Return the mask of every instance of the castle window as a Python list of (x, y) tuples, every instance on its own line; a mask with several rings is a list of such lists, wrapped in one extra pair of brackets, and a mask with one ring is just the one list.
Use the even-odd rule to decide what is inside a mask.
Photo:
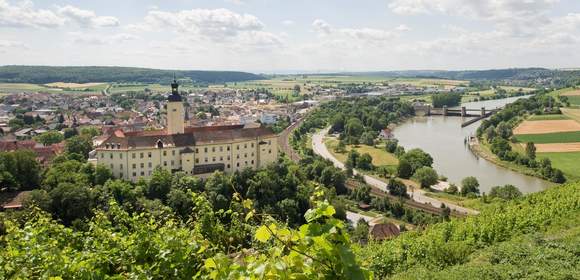
[(247, 147), (247, 144), (244, 144), (244, 149), (248, 148)]
[(132, 174), (133, 177), (136, 177), (137, 175), (136, 171), (135, 173), (134, 171)]
[(143, 168), (144, 168), (144, 163), (140, 163), (140, 167)]
[(228, 162), (230, 160), (230, 156), (228, 154), (227, 158)]
[(163, 156), (166, 156), (167, 155), (167, 151), (163, 151)]
[(227, 168), (229, 169), (230, 168), (230, 164), (227, 164)]
[(245, 153), (244, 156), (244, 158), (247, 158), (247, 153)]
[(123, 173), (120, 173), (119, 176), (121, 178), (123, 178)]
[(240, 166), (239, 162), (235, 165), (238, 167)]
[(167, 161), (164, 161), (163, 165), (166, 166), (167, 166)]
[(252, 141), (251, 146), (253, 149), (254, 147), (254, 143)]
[(120, 159), (123, 159), (123, 154), (121, 154), (123, 153), (119, 154)]
[(238, 151), (240, 149), (240, 145), (238, 143), (237, 148)]
[(152, 164), (150, 161), (148, 164), (149, 169), (150, 168), (152, 168)]
[(212, 146), (212, 152), (215, 152), (216, 151), (214, 146), (213, 148)]
[(140, 157), (141, 159), (144, 158), (144, 153), (140, 153)]
[(208, 161), (208, 158), (206, 156), (204, 160), (207, 164)]
[(110, 169), (113, 169), (113, 164), (110, 164)]
[(105, 154), (103, 153), (101, 153), (101, 158), (103, 159)]
[(119, 148), (120, 150), (121, 146), (118, 142), (117, 147), (118, 150)]
[(163, 142), (160, 140), (158, 140), (157, 143), (157, 148), (163, 148)]
[(136, 153), (132, 153), (132, 159), (135, 159), (136, 157)]
[(195, 153), (199, 153), (199, 149), (197, 147), (195, 150)]
[(230, 151), (230, 146), (227, 146), (227, 151)]
[(113, 159), (113, 153), (110, 153), (110, 159)]
[(120, 169), (123, 169), (123, 164), (120, 164)]
[(252, 158), (254, 156), (254, 152), (252, 152), (251, 154)]
[(108, 143), (106, 145), (105, 143), (105, 148), (108, 149), (110, 148), (108, 147), (110, 147)]
[(151, 158), (152, 157), (152, 153), (150, 152), (148, 152), (148, 158)]
[(221, 152), (223, 152), (223, 148), (221, 145), (219, 148), (220, 153)]
[(136, 169), (136, 164), (134, 164), (136, 163), (132, 164), (132, 168), (135, 169)]
[(272, 152), (272, 150), (270, 148), (268, 152), (270, 155)]
[(142, 170), (140, 174), (142, 175), (140, 176), (142, 176), (146, 175), (145, 174), (144, 170), (143, 172)]
[(172, 155), (175, 156), (175, 150), (172, 150)]
[(220, 161), (223, 161), (223, 156), (220, 156)]
[(216, 157), (213, 157), (212, 160), (212, 162), (215, 162), (216, 161)]
[(251, 164), (254, 164), (254, 160), (251, 160)]
[(208, 148), (206, 146), (204, 149), (205, 154), (206, 153), (208, 152)]
[(195, 161), (195, 163), (199, 163), (199, 158), (196, 158)]

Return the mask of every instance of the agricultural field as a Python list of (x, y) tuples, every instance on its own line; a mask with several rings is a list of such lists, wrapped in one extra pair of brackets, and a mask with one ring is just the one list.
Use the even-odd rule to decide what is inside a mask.
[(46, 93), (99, 93), (107, 87), (107, 84), (101, 83), (80, 84), (60, 83), (53, 83), (44, 85), (36, 84), (12, 83), (0, 83), (0, 93), (6, 94), (15, 93), (22, 93), (20, 92), (33, 93), (37, 92)]
[(546, 115), (534, 115), (527, 119), (529, 121), (534, 121), (553, 120), (567, 120), (571, 119), (567, 116), (563, 114), (550, 114)]
[(539, 158), (547, 158), (551, 160), (552, 166), (559, 169), (563, 171), (568, 179), (575, 180), (580, 180), (580, 152), (551, 152), (549, 153), (538, 153), (537, 156)]
[(562, 108), (563, 115), (533, 115), (514, 130), (515, 138), (520, 142), (517, 151), (523, 151), (526, 142), (534, 142), (536, 147), (537, 158), (547, 158), (551, 160), (552, 166), (563, 171), (566, 177), (571, 180), (580, 180), (580, 109)]
[(541, 134), (548, 133), (565, 132), (569, 132), (580, 131), (580, 124), (574, 120), (544, 120), (542, 121), (526, 121), (522, 122), (519, 126), (514, 129), (514, 134), (520, 135), (521, 134)]
[(559, 143), (567, 143), (580, 142), (580, 131), (573, 131), (571, 132), (559, 132), (553, 133), (531, 134), (516, 134), (515, 138), (520, 142), (524, 143), (529, 142), (533, 142), (536, 144)]
[(372, 161), (373, 165), (378, 166), (394, 166), (398, 164), (398, 159), (393, 154), (389, 153), (385, 150), (383, 146), (379, 146), (375, 147), (364, 145), (346, 145), (346, 153), (338, 153), (334, 151), (334, 150), (338, 144), (338, 140), (333, 138), (327, 138), (325, 141), (325, 145), (327, 146), (329, 151), (341, 162), (345, 162), (347, 157), (348, 152), (354, 149), (361, 154), (367, 153), (371, 155), (373, 159)]

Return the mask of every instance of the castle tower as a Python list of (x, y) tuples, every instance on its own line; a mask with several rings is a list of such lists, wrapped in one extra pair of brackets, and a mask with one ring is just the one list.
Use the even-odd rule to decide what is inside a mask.
[(171, 94), (168, 98), (167, 109), (167, 124), (166, 128), (168, 134), (184, 134), (184, 109), (182, 99), (179, 93), (178, 88), (178, 84), (174, 75), (174, 80), (171, 86), (172, 90)]

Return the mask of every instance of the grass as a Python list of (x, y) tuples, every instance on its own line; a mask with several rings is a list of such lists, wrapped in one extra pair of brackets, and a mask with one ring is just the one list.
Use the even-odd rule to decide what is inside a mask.
[(573, 96), (567, 96), (568, 99), (571, 105), (580, 105), (580, 95), (577, 95)]
[(460, 206), (481, 211), (494, 205), (494, 202), (499, 202), (503, 200), (498, 199), (493, 201), (490, 197), (488, 203), (484, 203), (480, 198), (469, 198), (442, 192), (428, 192), (424, 194), (429, 197), (435, 198), (439, 200)]
[(567, 143), (580, 142), (580, 131), (575, 131), (571, 132), (560, 132), (556, 133), (536, 134), (527, 134), (515, 135), (515, 138), (520, 142), (533, 142), (537, 144), (556, 143)]
[(346, 153), (338, 153), (334, 151), (335, 148), (338, 144), (338, 139), (328, 138), (325, 141), (325, 145), (327, 146), (329, 151), (341, 162), (345, 162), (347, 157), (348, 152), (352, 150), (353, 148), (361, 154), (367, 153), (371, 155), (373, 159), (372, 161), (373, 165), (378, 166), (393, 166), (398, 164), (398, 159), (393, 154), (389, 153), (381, 146), (375, 147), (364, 145), (346, 145)]
[(578, 122), (580, 122), (580, 109), (566, 108), (561, 108), (562, 113), (569, 118), (576, 120)]
[(563, 152), (561, 153), (538, 153), (537, 156), (539, 158), (547, 158), (551, 160), (552, 166), (559, 169), (563, 171), (568, 179), (573, 180), (580, 180), (580, 152)]
[(570, 119), (569, 117), (563, 114), (550, 114), (548, 115), (532, 115), (528, 120), (532, 121), (551, 120), (566, 120)]

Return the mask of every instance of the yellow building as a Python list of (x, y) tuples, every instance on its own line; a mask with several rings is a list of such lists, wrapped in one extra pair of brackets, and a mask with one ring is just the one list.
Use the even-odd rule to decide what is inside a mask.
[(167, 124), (165, 130), (152, 131), (124, 132), (118, 129), (96, 148), (96, 160), (98, 164), (102, 164), (111, 169), (115, 177), (135, 181), (142, 177), (148, 178), (157, 165), (172, 172), (183, 171), (191, 175), (206, 177), (219, 170), (230, 173), (248, 168), (260, 168), (277, 161), (278, 155), (277, 135), (273, 133), (271, 129), (263, 127), (246, 127), (239, 125), (199, 127), (185, 127), (183, 103), (178, 91), (178, 84), (174, 81), (172, 85), (172, 92), (168, 99), (167, 108)]

